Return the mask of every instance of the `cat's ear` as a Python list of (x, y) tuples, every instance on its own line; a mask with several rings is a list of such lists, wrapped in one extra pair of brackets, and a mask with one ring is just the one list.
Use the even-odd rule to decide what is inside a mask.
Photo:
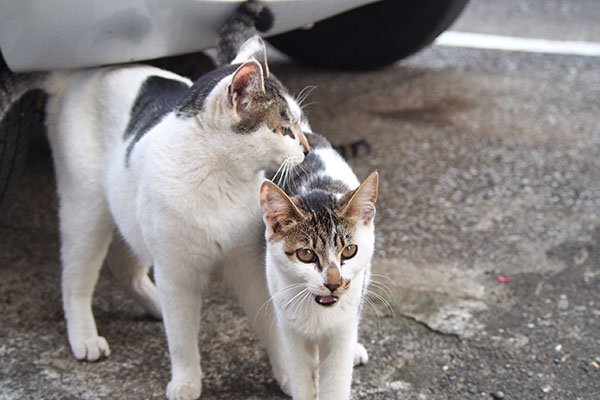
[(375, 203), (377, 199), (378, 191), (378, 172), (376, 171), (369, 175), (357, 189), (346, 194), (341, 198), (342, 206), (340, 214), (349, 217), (358, 218), (366, 224), (371, 223), (375, 215)]
[(244, 63), (237, 69), (233, 75), (230, 85), (228, 86), (227, 93), (230, 105), (234, 107), (238, 112), (247, 109), (251, 104), (252, 100), (255, 95), (265, 93), (263, 73), (261, 65), (255, 59)]
[(260, 36), (254, 35), (243, 43), (240, 47), (235, 58), (231, 62), (231, 64), (241, 64), (253, 59), (258, 60), (263, 68), (265, 76), (269, 78), (269, 70), (267, 60), (267, 55), (265, 43)]
[(298, 221), (304, 218), (304, 214), (297, 206), (291, 198), (281, 189), (277, 185), (270, 181), (265, 181), (262, 185), (260, 191), (260, 201), (263, 213), (263, 219), (270, 234), (277, 233), (283, 228), (294, 224)]

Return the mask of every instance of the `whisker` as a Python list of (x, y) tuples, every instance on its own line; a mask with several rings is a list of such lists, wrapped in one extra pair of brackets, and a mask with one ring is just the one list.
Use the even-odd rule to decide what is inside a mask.
[(267, 307), (269, 303), (273, 302), (276, 296), (283, 295), (284, 293), (302, 286), (302, 284), (293, 284), (284, 287), (278, 290), (270, 296), (268, 300), (264, 302), (256, 313), (255, 316), (254, 320), (254, 324), (255, 324), (258, 317), (264, 309), (266, 313), (266, 307)]
[(290, 172), (294, 169), (293, 168), (291, 164), (288, 164), (285, 175), (284, 185), (288, 188), (290, 187), (292, 173)]
[(293, 311), (290, 314), (291, 318), (295, 318), (296, 314), (300, 314), (301, 310), (301, 306), (303, 308), (306, 304), (306, 299), (311, 296), (311, 295), (310, 291), (306, 290), (306, 291), (302, 297), (297, 301), (297, 304)]
[(285, 176), (285, 172), (288, 164), (288, 159), (286, 158), (283, 162), (280, 169), (281, 169), (279, 178), (277, 182), (278, 187), (282, 187), (282, 183)]
[(391, 299), (394, 300), (394, 294), (392, 290), (386, 285), (380, 282), (373, 280), (369, 283), (369, 286), (372, 286), (377, 289), (381, 291), (387, 296)]
[(305, 104), (300, 105), (301, 110), (303, 110), (303, 111), (309, 107), (310, 106), (315, 104), (319, 104), (319, 102), (315, 101), (316, 102), (312, 102)]
[(380, 274), (373, 274), (372, 272), (371, 277), (375, 277), (387, 279), (393, 286), (397, 286), (397, 283), (386, 275)]
[(309, 97), (312, 93), (317, 87), (313, 85), (310, 85), (305, 87), (300, 91), (296, 97), (296, 101), (299, 106), (301, 106), (304, 100)]
[(270, 331), (271, 331), (273, 327), (273, 324), (277, 322), (283, 313), (292, 303), (308, 289), (305, 288), (291, 298), (279, 312), (276, 310), (276, 319), (275, 317), (271, 324)]
[(277, 170), (276, 172), (271, 179), (271, 182), (274, 182), (275, 180), (275, 179), (282, 169), (285, 163), (285, 160), (284, 160)]
[(377, 293), (368, 289), (367, 290), (366, 289), (367, 295), (373, 296), (373, 297), (381, 302), (394, 318), (396, 317), (395, 312), (393, 308), (389, 302), (383, 297)]
[(306, 288), (305, 288), (294, 296), (293, 298), (289, 300), (286, 304), (280, 311), (277, 315), (277, 319), (279, 319), (279, 318), (284, 311), (300, 296), (304, 294), (307, 290)]
[(374, 311), (376, 315), (378, 323), (378, 327), (381, 328), (380, 313), (380, 312), (373, 302), (369, 299), (367, 295), (363, 294), (361, 294), (361, 298), (368, 304), (369, 304)]

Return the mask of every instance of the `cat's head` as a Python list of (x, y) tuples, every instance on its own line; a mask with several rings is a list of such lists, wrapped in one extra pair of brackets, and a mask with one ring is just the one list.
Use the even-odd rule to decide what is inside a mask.
[(375, 205), (378, 189), (378, 175), (375, 171), (356, 189), (345, 194), (339, 198), (323, 192), (313, 192), (309, 195), (291, 198), (274, 183), (267, 181), (262, 184), (260, 197), (266, 231), (269, 262), (267, 268), (274, 268), (286, 277), (289, 282), (302, 285), (318, 304), (325, 306), (333, 306), (349, 290), (354, 281), (370, 263), (374, 247), (374, 227)]
[(262, 167), (267, 168), (279, 165), (286, 160), (293, 165), (301, 163), (309, 147), (308, 141), (301, 128), (301, 109), (280, 82), (269, 72), (264, 42), (257, 35), (246, 41), (240, 48), (236, 57), (230, 65), (223, 66), (206, 74), (197, 80), (179, 106), (178, 113), (179, 117), (195, 118), (201, 127), (206, 127), (223, 135), (229, 135), (225, 140), (238, 150), (247, 151), (248, 155), (267, 164)]

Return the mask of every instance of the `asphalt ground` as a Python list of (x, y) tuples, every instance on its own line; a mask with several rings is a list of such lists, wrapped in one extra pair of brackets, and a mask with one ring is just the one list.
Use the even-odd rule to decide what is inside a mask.
[[(380, 174), (376, 250), (372, 268), (386, 304), (375, 296), (365, 312), (359, 335), (370, 355), (369, 363), (354, 370), (353, 399), (600, 399), (600, 60), (596, 58), (433, 46), (403, 62), (380, 71), (356, 73), (311, 70), (277, 58), (270, 67), (293, 93), (315, 84), (308, 112), (314, 130), (339, 143), (368, 138), (373, 152), (349, 160), (361, 179), (376, 168)], [(80, 363), (72, 357), (67, 343), (61, 303), (57, 204), (50, 153), (42, 135), (35, 140), (23, 177), (8, 208), (0, 216), (0, 399), (162, 399), (169, 376), (169, 361), (162, 323), (152, 320), (103, 273), (97, 287), (94, 306), (99, 331), (111, 344), (112, 356), (98, 363)], [(256, 341), (239, 307), (231, 300), (225, 288), (216, 283), (204, 304), (202, 335), (203, 399), (284, 399), (271, 376), (266, 355)], [(495, 2), (474, 0), (454, 27), (463, 31), (589, 41), (597, 38), (600, 3), (559, 1)]]

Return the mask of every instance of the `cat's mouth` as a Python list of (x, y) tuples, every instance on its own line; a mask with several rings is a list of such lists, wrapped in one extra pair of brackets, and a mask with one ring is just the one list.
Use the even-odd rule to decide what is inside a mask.
[(329, 295), (324, 296), (316, 295), (315, 300), (318, 304), (323, 306), (328, 307), (332, 306), (337, 303), (339, 297), (335, 296)]

